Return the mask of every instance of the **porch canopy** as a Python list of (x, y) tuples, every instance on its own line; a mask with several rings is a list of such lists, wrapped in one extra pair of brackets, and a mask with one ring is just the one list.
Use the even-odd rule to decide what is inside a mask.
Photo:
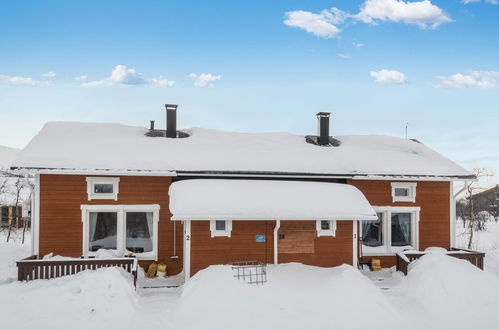
[(175, 182), (170, 187), (170, 210), (173, 215), (171, 220), (377, 220), (377, 215), (361, 191), (352, 185), (335, 183), (295, 181), (255, 180), (203, 179), (191, 179)]

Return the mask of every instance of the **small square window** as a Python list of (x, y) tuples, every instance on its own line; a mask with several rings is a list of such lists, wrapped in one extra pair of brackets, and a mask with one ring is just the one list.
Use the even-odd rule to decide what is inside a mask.
[(105, 184), (97, 183), (95, 184), (94, 185), (94, 193), (101, 193), (99, 194), (105, 193), (112, 194), (114, 189), (113, 188), (113, 184)]
[(417, 183), (407, 182), (393, 182), (391, 183), (392, 191), (392, 196), (393, 202), (415, 202), (416, 196), (416, 189)]
[(103, 200), (107, 199), (118, 201), (119, 185), (120, 178), (104, 177), (86, 177), (87, 184), (87, 188), (88, 200), (92, 200), (97, 199)]
[(226, 221), (216, 220), (216, 226), (215, 226), (217, 231), (225, 231), (226, 229)]
[(327, 221), (322, 220), (321, 223), (321, 230), (328, 230), (332, 229), (330, 227), (330, 223), (331, 222)]
[(317, 235), (318, 237), (323, 236), (335, 236), (336, 228), (336, 221), (332, 220), (318, 220), (316, 225)]
[(407, 188), (395, 188), (394, 191), (395, 196), (400, 197), (405, 197), (409, 196), (409, 189)]
[(211, 237), (231, 237), (232, 224), (232, 220), (212, 220), (211, 219), (210, 224)]

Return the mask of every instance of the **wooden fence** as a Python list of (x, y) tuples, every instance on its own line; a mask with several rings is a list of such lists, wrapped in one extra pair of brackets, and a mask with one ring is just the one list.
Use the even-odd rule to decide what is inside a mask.
[(135, 258), (96, 259), (92, 258), (84, 259), (69, 259), (49, 260), (39, 259), (37, 255), (33, 255), (17, 262), (18, 272), (18, 281), (28, 281), (40, 279), (50, 279), (70, 275), (72, 275), (85, 270), (95, 270), (100, 268), (113, 267), (121, 267), (133, 275), (134, 281), (134, 286), (136, 286), (137, 276), (137, 262)]
[[(483, 261), (485, 256), (485, 253), (470, 250), (454, 248), (451, 248), (451, 251), (446, 253), (446, 255), (457, 258), (467, 260), (474, 265), (482, 270), (484, 265)], [(408, 267), (411, 262), (420, 258), (426, 254), (425, 252), (410, 252), (402, 253), (404, 252), (396, 254), (396, 267), (397, 271), (402, 271), (406, 276), (408, 272)]]

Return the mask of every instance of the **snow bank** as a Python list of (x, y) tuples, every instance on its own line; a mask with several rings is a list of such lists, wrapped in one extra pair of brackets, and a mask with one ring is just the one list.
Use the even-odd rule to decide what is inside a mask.
[(484, 266), (485, 270), (498, 277), (499, 277), (499, 249), (496, 249), (486, 253), (486, 256), (484, 260)]
[(0, 284), (13, 281), (17, 279), (17, 270), (16, 261), (24, 258), (30, 256), (30, 232), (25, 232), (25, 244), (20, 244), (21, 237), (16, 237), (17, 232), (12, 234), (11, 240), (8, 242), (6, 242), (7, 231), (0, 232)]
[(347, 265), (331, 268), (323, 268), (294, 264), (283, 264), (275, 266), (267, 266), (267, 283), (259, 286), (247, 284), (234, 278), (231, 266), (212, 266), (197, 273), (185, 286), (179, 305), (177, 325), (180, 329), (357, 329), (364, 327), (371, 329), (387, 328), (390, 324), (400, 324), (401, 320), (381, 291), (356, 269)]
[[(104, 268), (94, 271), (86, 271), (70, 276), (49, 280), (40, 280), (29, 282), (16, 282), (6, 285), (0, 285), (0, 294), (1, 300), (0, 317), (2, 329), (14, 330), (19, 329), (43, 329), (106, 330), (139, 328), (139, 323), (136, 314), (136, 294), (133, 288), (130, 274), (119, 268)], [(5, 303), (16, 308), (6, 308)]]
[(454, 324), (452, 328), (462, 329), (466, 328), (497, 329), (499, 324), (496, 313), (499, 309), (499, 279), (477, 268), (467, 261), (440, 254), (429, 253), (411, 264), (408, 275), (399, 288), (394, 289), (403, 299), (402, 305), (410, 305), (415, 315), (421, 317), (417, 322), (442, 322), (440, 328), (449, 327), (451, 319)]
[(314, 182), (302, 182), (259, 180), (231, 180), (209, 179), (195, 179), (174, 182), (169, 189), (170, 201), (170, 210), (175, 220), (190, 219), (243, 219), (247, 220), (256, 219), (286, 219), (361, 220), (377, 219), (376, 213), (360, 190), (351, 185), (334, 183)]
[(287, 133), (243, 133), (227, 132), (201, 128), (194, 128), (187, 130), (191, 137), (179, 139), (153, 138), (143, 136), (148, 130), (143, 127), (134, 127), (111, 123), (51, 122), (46, 124), (21, 153), (13, 165), (19, 167), (25, 167), (88, 170), (104, 170), (187, 171), (243, 171), (359, 175), (404, 175), (417, 176), (424, 175), (449, 176), (469, 176), (469, 172), (421, 143), (393, 137), (371, 135), (361, 136), (346, 136), (334, 137), (341, 141), (341, 147), (321, 147), (304, 142), (306, 137)]

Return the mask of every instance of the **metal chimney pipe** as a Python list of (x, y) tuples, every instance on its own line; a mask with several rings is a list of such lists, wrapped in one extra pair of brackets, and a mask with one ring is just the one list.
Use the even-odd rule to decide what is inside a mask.
[(329, 123), (330, 113), (328, 112), (319, 112), (318, 114), (317, 112), (318, 126), (318, 144), (321, 145), (327, 145), (330, 143), (329, 138)]
[(166, 137), (171, 138), (175, 138), (177, 137), (176, 118), (176, 112), (178, 105), (170, 104), (165, 104), (167, 120)]
[(151, 131), (154, 130), (155, 125), (155, 121), (154, 120), (150, 120), (150, 129)]

